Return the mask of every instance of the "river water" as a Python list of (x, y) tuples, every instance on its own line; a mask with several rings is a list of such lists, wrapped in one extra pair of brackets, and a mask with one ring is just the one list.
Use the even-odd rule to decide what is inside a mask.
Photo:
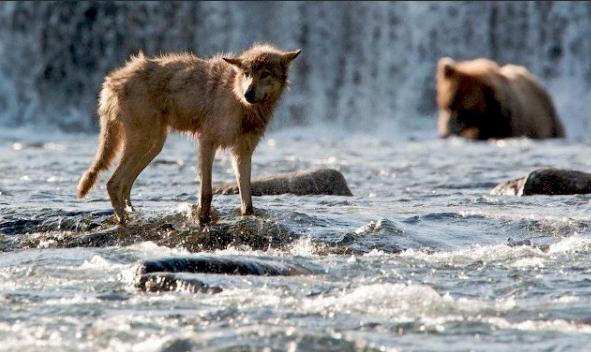
[[(106, 228), (114, 232), (105, 188), (106, 174), (85, 200), (74, 199), (76, 180), (89, 165), (97, 145), (96, 135), (4, 133), (0, 148), (0, 350), (36, 351), (40, 350), (181, 351), (193, 349), (203, 351), (454, 351), (541, 350), (580, 351), (591, 348), (591, 195), (514, 197), (490, 195), (490, 190), (499, 182), (525, 175), (532, 169), (548, 166), (590, 170), (589, 141), (535, 141), (523, 139), (471, 143), (460, 139), (439, 140), (429, 134), (393, 139), (373, 134), (337, 132), (321, 126), (270, 132), (261, 143), (254, 156), (253, 175), (260, 176), (281, 172), (326, 167), (338, 169), (346, 176), (354, 197), (285, 195), (255, 197), (256, 218), (250, 220), (273, 224), (291, 234), (258, 246), (236, 243), (207, 250), (208, 255), (250, 258), (301, 265), (313, 271), (313, 275), (280, 277), (186, 274), (208, 284), (222, 287), (221, 293), (193, 293), (182, 288), (172, 292), (146, 293), (135, 288), (135, 273), (141, 260), (193, 254), (183, 243), (184, 231), (167, 230), (167, 246), (159, 242), (160, 232), (148, 233), (152, 227), (121, 242), (71, 247), (62, 238), (81, 238)], [(195, 148), (192, 141), (172, 136), (159, 157), (140, 176), (132, 195), (138, 210), (134, 220), (140, 226), (174, 220), (176, 225), (194, 226), (189, 210), (196, 201)], [(239, 206), (238, 195), (215, 195), (213, 205), (221, 220), (211, 228), (243, 220), (235, 214)], [(229, 155), (218, 153), (213, 181), (233, 179)], [(272, 226), (261, 226), (253, 236), (276, 237)]]

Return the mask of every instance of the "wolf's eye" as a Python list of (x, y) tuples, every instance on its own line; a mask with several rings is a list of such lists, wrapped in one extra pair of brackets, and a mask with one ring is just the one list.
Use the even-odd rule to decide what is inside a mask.
[(261, 74), (260, 78), (263, 79), (267, 78), (272, 74), (268, 71), (263, 71)]
[(251, 76), (251, 72), (248, 70), (244, 70), (243, 72), (244, 76), (249, 77)]

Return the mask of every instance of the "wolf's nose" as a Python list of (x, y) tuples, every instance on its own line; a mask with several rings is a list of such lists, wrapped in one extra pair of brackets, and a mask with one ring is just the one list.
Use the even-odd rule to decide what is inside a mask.
[(250, 103), (254, 103), (255, 99), (255, 94), (254, 90), (248, 90), (245, 94), (245, 99)]

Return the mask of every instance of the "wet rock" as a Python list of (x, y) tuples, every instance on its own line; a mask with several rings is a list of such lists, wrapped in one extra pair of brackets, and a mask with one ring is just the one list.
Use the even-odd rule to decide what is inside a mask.
[(151, 273), (140, 275), (136, 281), (135, 287), (146, 292), (164, 292), (181, 290), (193, 293), (208, 293), (212, 294), (222, 292), (222, 288), (217, 286), (211, 286), (195, 278), (187, 277), (179, 274), (158, 272), (160, 273)]
[(491, 194), (498, 195), (515, 195), (519, 196), (536, 195), (559, 195), (582, 194), (591, 193), (591, 174), (575, 170), (553, 169), (540, 169), (531, 172), (529, 175), (518, 179), (508, 181), (498, 185), (491, 192)]
[(14, 247), (12, 241), (11, 241), (4, 235), (0, 233), (0, 252), (6, 252), (14, 250)]
[(168, 341), (162, 345), (161, 352), (170, 352), (187, 351), (191, 351), (198, 350), (197, 346), (193, 342), (193, 341), (187, 338), (179, 338)]
[[(61, 230), (46, 232), (36, 232), (25, 235), (11, 237), (12, 241), (8, 244), (2, 245), (17, 248), (27, 248), (48, 247), (59, 248), (124, 246), (146, 241), (152, 241), (159, 245), (174, 248), (184, 248), (192, 252), (209, 251), (219, 249), (224, 249), (230, 246), (239, 247), (246, 247), (253, 250), (266, 250), (270, 248), (284, 248), (299, 237), (286, 226), (263, 215), (240, 217), (232, 213), (220, 217), (217, 223), (206, 226), (200, 226), (189, 219), (183, 214), (177, 214), (161, 218), (149, 219), (140, 219), (123, 227), (114, 224), (110, 216), (104, 218), (98, 225), (84, 228), (84, 231), (65, 231)], [(65, 219), (66, 224), (73, 219)], [(37, 222), (35, 229), (41, 228)]]
[(288, 276), (312, 274), (312, 271), (299, 265), (280, 262), (274, 262), (263, 260), (248, 258), (231, 257), (221, 256), (193, 256), (189, 257), (174, 257), (150, 260), (143, 261), (138, 269), (138, 274), (142, 276), (147, 274), (164, 272), (169, 273), (177, 273), (181, 272), (192, 273), (223, 274), (234, 275), (282, 276)]
[(584, 220), (580, 220), (569, 218), (565, 218), (560, 221), (548, 219), (518, 219), (512, 223), (507, 232), (512, 233), (519, 233), (534, 238), (547, 238), (547, 236), (551, 236), (551, 238), (561, 238), (570, 236), (574, 233), (587, 233), (591, 227), (591, 222)]
[(208, 251), (218, 249), (224, 249), (229, 246), (240, 247), (247, 247), (253, 250), (266, 250), (270, 248), (283, 248), (300, 236), (290, 231), (287, 226), (269, 219), (256, 216), (234, 218), (230, 219), (223, 219), (219, 222), (206, 227), (185, 224), (182, 226), (177, 226), (156, 242), (169, 247), (183, 247), (192, 252)]
[(55, 211), (51, 210), (52, 214), (37, 214), (36, 217), (11, 218), (9, 217), (0, 222), (0, 233), (8, 235), (17, 235), (29, 233), (57, 231), (72, 231), (77, 232), (86, 231), (100, 227), (101, 221), (105, 221), (114, 214), (112, 210), (95, 211), (91, 212), (75, 211)]
[(0, 222), (0, 233), (8, 235), (13, 235), (25, 233), (30, 232), (37, 232), (35, 231), (41, 223), (41, 220), (33, 219), (13, 219)]
[[(334, 169), (319, 169), (321, 170), (306, 171), (278, 174), (270, 176), (254, 179), (251, 184), (252, 195), (274, 195), (290, 193), (297, 195), (316, 195), (323, 194), (330, 195), (353, 196), (342, 173)], [(214, 191), (217, 194), (238, 194), (238, 188), (235, 182), (218, 185)]]
[(525, 246), (539, 249), (543, 252), (547, 252), (549, 249), (549, 245), (547, 244), (537, 244), (528, 239), (522, 240), (515, 240), (511, 238), (508, 238), (507, 243), (508, 247), (520, 247)]

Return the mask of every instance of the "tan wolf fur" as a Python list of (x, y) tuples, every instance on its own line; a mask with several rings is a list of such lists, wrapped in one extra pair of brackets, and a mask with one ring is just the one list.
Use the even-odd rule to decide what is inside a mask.
[(267, 44), (256, 44), (236, 57), (226, 57), (219, 55), (206, 60), (190, 54), (172, 54), (154, 58), (147, 58), (141, 53), (106, 77), (100, 95), (98, 111), (101, 128), (99, 145), (94, 162), (78, 182), (77, 193), (79, 198), (84, 197), (96, 181), (98, 173), (106, 169), (121, 150), (121, 160), (107, 184), (108, 193), (118, 222), (124, 224), (126, 220), (125, 208), (131, 209), (130, 191), (136, 178), (161, 150), (170, 131), (177, 131), (194, 135), (199, 143), (199, 174), (200, 178), (199, 223), (208, 223), (212, 196), (212, 167), (216, 151), (220, 148), (230, 148), (241, 199), (241, 213), (246, 216), (253, 213), (250, 184), (251, 174), (251, 157), (271, 118), (273, 110), (287, 83), (288, 66), (299, 54), (301, 50), (286, 52)]

